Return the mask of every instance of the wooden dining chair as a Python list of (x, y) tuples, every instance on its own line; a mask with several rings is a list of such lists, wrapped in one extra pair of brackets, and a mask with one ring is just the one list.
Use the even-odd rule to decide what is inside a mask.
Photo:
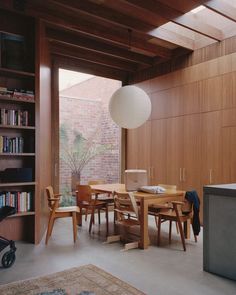
[[(162, 222), (167, 221), (169, 221), (169, 243), (171, 243), (172, 229), (172, 221), (176, 222), (178, 225), (178, 227), (184, 251), (186, 251), (185, 236), (184, 237), (183, 225), (182, 227), (183, 222), (187, 222), (188, 220), (192, 221), (193, 213), (193, 205), (189, 202), (186, 200), (182, 202), (177, 201), (173, 201), (171, 202), (172, 206), (172, 208), (167, 211), (165, 211), (159, 212), (158, 217), (158, 230), (157, 245), (160, 246), (161, 238), (161, 226)], [(197, 236), (195, 235), (194, 234), (195, 242), (197, 242)]]
[[(106, 200), (109, 204), (112, 203), (113, 203), (113, 198), (111, 198), (111, 194), (110, 193), (106, 193), (96, 192), (94, 193), (97, 194), (98, 197), (101, 197), (102, 194), (102, 200)], [(88, 185), (91, 185), (89, 186), (94, 185), (104, 184), (107, 182), (103, 179), (99, 179), (95, 180), (90, 180), (88, 181)]]
[[(114, 212), (115, 210), (116, 216), (115, 225), (122, 225), (120, 226), (127, 228), (125, 229), (135, 226), (140, 226), (140, 215), (139, 208), (137, 204), (136, 200), (132, 192), (128, 193), (114, 193), (114, 201), (115, 207)], [(108, 237), (106, 243), (110, 243), (122, 240), (127, 238), (119, 234), (117, 235), (113, 235)], [(124, 249), (125, 250), (133, 249), (139, 247), (139, 239), (138, 241), (134, 241), (126, 243), (125, 242)]]
[(60, 198), (61, 194), (54, 194), (52, 186), (47, 186), (46, 189), (47, 196), (49, 209), (50, 211), (49, 219), (47, 231), (45, 243), (47, 244), (50, 237), (52, 233), (52, 231), (54, 224), (55, 219), (60, 218), (68, 217), (72, 217), (73, 229), (73, 234), (74, 242), (76, 242), (77, 236), (77, 218), (79, 213), (80, 215), (80, 210), (78, 206), (61, 207), (59, 206)]
[[(114, 208), (114, 201), (113, 197), (111, 193), (106, 193), (96, 192), (96, 191), (94, 192), (97, 197), (98, 200), (106, 202), (108, 205), (109, 206), (113, 206)], [(107, 182), (103, 179), (95, 179), (97, 180), (92, 180), (88, 181), (88, 185), (95, 185), (104, 184)], [(100, 213), (98, 210), (98, 216), (100, 221)]]
[(106, 235), (108, 235), (109, 231), (109, 225), (108, 210), (108, 206), (106, 202), (98, 200), (96, 193), (93, 197), (93, 192), (90, 186), (91, 185), (78, 185), (77, 188), (76, 192), (76, 196), (77, 204), (82, 212), (83, 209), (85, 209), (86, 215), (90, 210), (91, 214), (89, 228), (89, 233), (91, 233), (92, 225), (93, 225), (95, 220), (94, 218), (96, 210), (98, 211), (99, 223), (100, 225), (100, 210), (101, 210), (105, 211), (106, 221)]
[[(158, 216), (160, 212), (164, 212), (170, 210), (168, 209), (172, 208), (172, 204), (168, 203), (164, 203), (166, 204), (157, 204), (149, 206), (148, 210), (148, 214), (153, 216), (155, 217), (155, 221), (157, 228), (158, 226)], [(177, 186), (175, 185), (161, 184), (159, 184), (157, 185), (167, 190), (175, 191), (177, 190)], [(177, 230), (178, 232), (178, 228), (177, 226)]]

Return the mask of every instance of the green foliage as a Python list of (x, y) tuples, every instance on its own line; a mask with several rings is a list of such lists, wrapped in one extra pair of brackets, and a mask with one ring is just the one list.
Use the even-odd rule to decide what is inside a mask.
[(69, 206), (75, 206), (76, 204), (76, 197), (72, 195), (71, 189), (70, 186), (66, 185), (65, 185), (61, 188), (62, 197), (61, 198), (60, 206), (64, 207)]
[(60, 157), (63, 162), (70, 168), (71, 172), (75, 173), (80, 174), (81, 172), (88, 163), (91, 160), (97, 156), (109, 150), (113, 147), (109, 144), (101, 144), (96, 142), (96, 137), (98, 133), (96, 129), (90, 138), (86, 139), (81, 133), (76, 130), (73, 130), (65, 124), (61, 124), (60, 129)]

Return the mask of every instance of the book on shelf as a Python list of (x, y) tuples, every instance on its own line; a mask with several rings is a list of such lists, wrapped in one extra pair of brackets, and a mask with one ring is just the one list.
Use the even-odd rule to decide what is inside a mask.
[(29, 113), (27, 110), (23, 110), (9, 109), (1, 108), (0, 111), (1, 116), (0, 117), (0, 124), (4, 125), (17, 126), (29, 126)]
[(1, 87), (0, 85), (0, 95), (6, 97), (11, 98), (13, 95), (13, 90), (8, 89), (5, 87)]
[(16, 208), (17, 213), (19, 213), (28, 212), (33, 210), (33, 192), (29, 192), (11, 191), (1, 191), (0, 194), (0, 208), (4, 206), (11, 206)]
[(0, 87), (0, 96), (6, 97), (8, 98), (12, 98), (16, 99), (20, 101), (21, 100), (32, 102), (34, 102), (35, 97), (34, 93), (35, 92), (31, 90), (19, 89), (14, 88), (14, 89), (9, 88), (1, 86)]
[(11, 138), (7, 136), (0, 136), (0, 153), (23, 153), (24, 151), (24, 138), (22, 137), (13, 137)]

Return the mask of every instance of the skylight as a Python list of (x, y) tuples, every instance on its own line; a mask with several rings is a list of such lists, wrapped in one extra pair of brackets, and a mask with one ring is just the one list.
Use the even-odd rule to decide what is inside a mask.
[(199, 6), (194, 9), (190, 11), (191, 13), (195, 14), (203, 10), (204, 9), (206, 8), (202, 5), (201, 5)]

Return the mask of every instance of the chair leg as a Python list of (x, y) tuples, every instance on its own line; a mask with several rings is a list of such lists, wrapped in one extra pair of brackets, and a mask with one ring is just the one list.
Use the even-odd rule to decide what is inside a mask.
[(53, 218), (52, 223), (52, 225), (50, 229), (49, 236), (50, 238), (51, 236), (54, 225), (55, 219), (57, 218)]
[(156, 225), (157, 229), (158, 227), (158, 216), (154, 216)]
[(47, 246), (49, 238), (51, 234), (53, 225), (54, 223), (54, 216), (52, 213), (49, 218), (49, 221), (47, 231), (45, 243)]
[(87, 221), (88, 209), (89, 208), (86, 208), (85, 215), (85, 221)]
[(171, 244), (172, 228), (172, 222), (170, 219), (169, 224), (169, 244)]
[(196, 243), (197, 241), (197, 236), (194, 234), (193, 225), (192, 226), (193, 233), (194, 235), (194, 239)]
[(77, 236), (77, 218), (76, 214), (77, 216), (76, 212), (72, 212), (72, 217), (73, 229), (73, 233), (74, 243), (76, 242)]
[(100, 210), (99, 208), (98, 210), (98, 220), (99, 226), (101, 223)]
[(90, 221), (89, 228), (89, 233), (91, 233), (92, 225), (93, 223), (94, 225), (94, 216), (95, 212), (95, 208), (93, 205), (92, 209)]
[(186, 251), (185, 238), (183, 228), (181, 223), (180, 220), (177, 220), (180, 233), (182, 243), (184, 251)]
[(178, 235), (179, 233), (178, 223), (176, 221), (176, 229)]
[(159, 215), (158, 220), (158, 231), (157, 242), (157, 246), (160, 246), (161, 234), (161, 215)]
[(105, 215), (106, 213), (106, 236), (110, 235), (109, 234), (109, 216), (108, 212), (109, 214), (108, 209), (108, 204), (106, 204)]

